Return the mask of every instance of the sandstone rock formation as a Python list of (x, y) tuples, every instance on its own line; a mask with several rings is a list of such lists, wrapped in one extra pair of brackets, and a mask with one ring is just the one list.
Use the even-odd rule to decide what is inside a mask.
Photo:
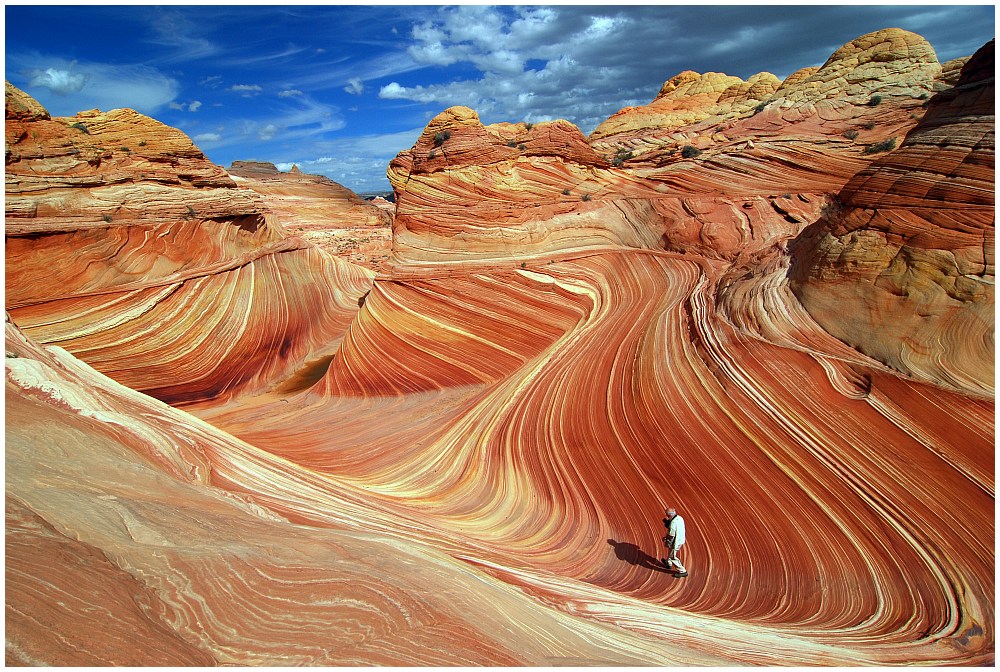
[(239, 185), (249, 188), (261, 195), (266, 208), (275, 214), (285, 230), (292, 234), (303, 238), (334, 255), (375, 271), (382, 270), (391, 246), (392, 205), (384, 209), (366, 201), (348, 189), (323, 176), (304, 174), (296, 166), (288, 173), (279, 172), (273, 164), (262, 162), (236, 161), (229, 169), (229, 173)]
[(8, 85), (6, 136), (6, 308), (28, 335), (43, 343), (57, 343), (129, 387), (170, 401), (189, 402), (264, 388), (305, 361), (326, 354), (333, 336), (342, 334), (370, 284), (371, 272), (328, 256), (301, 239), (287, 236), (253, 191), (239, 188), (224, 170), (208, 161), (184, 134), (130, 110), (90, 111), (72, 118), (52, 118), (30, 97)]
[(808, 230), (795, 257), (793, 289), (803, 304), (827, 331), (899, 371), (975, 394), (992, 394), (994, 387), (994, 280), (995, 98), (993, 42), (988, 43), (965, 65), (954, 87), (931, 98), (925, 118), (902, 140), (899, 148), (857, 174), (838, 195), (843, 207)]
[[(7, 231), (26, 250), (8, 258), (8, 286), (18, 284), (7, 327), (8, 662), (84, 664), (785, 665), (993, 664), (995, 656), (994, 394), (981, 370), (992, 369), (992, 193), (992, 44), (964, 63), (940, 65), (921, 37), (890, 29), (845, 44), (824, 66), (777, 82), (765, 74), (746, 82), (689, 74), (668, 81), (658, 105), (703, 116), (676, 125), (633, 110), (618, 115), (614, 133), (586, 138), (568, 122), (484, 125), (468, 107), (444, 110), (388, 169), (396, 194), (392, 257), (377, 278), (284, 234), (251, 191), (178, 183), (169, 194), (214, 188), (220, 197), (218, 218), (191, 224), (220, 261), (194, 259), (198, 282), (180, 282), (176, 262), (141, 265), (148, 243), (82, 265), (80, 287), (44, 284), (28, 233), (53, 225), (31, 205), (74, 190), (69, 185), (25, 195), (15, 142), (8, 138), (8, 182), (21, 204)], [(687, 579), (674, 578), (661, 565), (661, 510), (669, 503), (688, 519)], [(217, 380), (223, 372), (259, 370), (225, 390), (199, 391), (184, 366), (175, 366), (177, 398), (145, 383), (189, 357)], [(258, 357), (197, 359), (229, 334), (258, 334)], [(183, 301), (172, 314), (183, 326), (169, 339), (152, 297), (170, 282)], [(8, 128), (53, 124), (31, 100), (8, 100)], [(222, 200), (230, 194), (260, 226), (237, 235), (228, 227)], [(214, 274), (241, 253), (248, 270), (218, 291)], [(246, 321), (202, 332), (203, 314), (229, 325), (237, 305)], [(141, 651), (116, 645), (135, 631), (150, 641)], [(884, 153), (864, 150), (893, 136), (900, 144)], [(87, 249), (70, 236), (52, 248)], [(54, 151), (39, 143), (40, 167)], [(330, 295), (319, 307), (300, 297)]]

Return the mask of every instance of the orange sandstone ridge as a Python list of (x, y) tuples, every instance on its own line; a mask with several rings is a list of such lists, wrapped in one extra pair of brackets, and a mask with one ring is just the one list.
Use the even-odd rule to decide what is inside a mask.
[[(143, 156), (101, 149), (101, 133), (124, 133), (115, 122), (72, 136), (74, 119), (53, 120), (31, 99), (8, 86), (7, 352), (7, 662), (12, 664), (463, 665), (805, 665), (990, 664), (994, 663), (993, 152), (992, 42), (970, 59), (941, 65), (920, 36), (888, 29), (852, 41), (816, 71), (800, 71), (780, 84), (765, 73), (750, 80), (685, 73), (669, 80), (649, 109), (623, 110), (588, 139), (568, 122), (484, 125), (468, 107), (445, 110), (389, 168), (397, 203), (390, 259), (377, 277), (288, 234), (329, 185), (244, 165), (233, 179), (208, 163), (183, 135), (136, 114), (171, 167), (154, 186), (135, 176)], [(661, 566), (662, 508), (674, 504), (689, 523), (683, 580)], [(112, 176), (128, 178), (136, 205), (103, 222)], [(80, 265), (54, 283), (41, 271), (43, 253)], [(192, 197), (213, 216), (183, 214)], [(72, 148), (101, 160), (75, 164)], [(287, 196), (301, 188), (303, 216)], [(119, 119), (125, 110), (87, 117)]]

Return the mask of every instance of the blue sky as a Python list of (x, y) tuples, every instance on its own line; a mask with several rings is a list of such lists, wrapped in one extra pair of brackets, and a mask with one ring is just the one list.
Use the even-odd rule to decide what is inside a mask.
[(50, 6), (6, 5), (6, 79), (38, 99), (53, 115), (68, 116), (85, 109), (131, 107), (186, 132), (213, 161), (227, 167), (238, 159), (271, 161), (286, 170), (294, 162), (307, 172), (323, 174), (357, 191), (389, 189), (384, 170), (395, 153), (410, 148), (428, 120), (449, 105), (464, 104), (477, 110), (485, 123), (566, 118), (587, 132), (623, 106), (649, 103), (665, 80), (683, 70), (718, 71), (745, 78), (764, 69), (782, 78), (800, 67), (819, 65), (841, 44), (873, 30), (899, 26), (928, 38), (942, 61), (971, 54), (995, 35), (995, 9), (991, 4), (971, 6), (784, 6), (645, 5), (641, 6), (386, 6)]

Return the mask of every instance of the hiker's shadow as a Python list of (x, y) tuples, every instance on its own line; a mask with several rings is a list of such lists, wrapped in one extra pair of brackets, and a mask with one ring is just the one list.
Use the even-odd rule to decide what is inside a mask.
[(660, 561), (644, 552), (634, 544), (626, 542), (617, 542), (612, 539), (608, 539), (608, 543), (613, 546), (615, 554), (618, 559), (633, 565), (659, 572), (669, 573), (667, 569)]

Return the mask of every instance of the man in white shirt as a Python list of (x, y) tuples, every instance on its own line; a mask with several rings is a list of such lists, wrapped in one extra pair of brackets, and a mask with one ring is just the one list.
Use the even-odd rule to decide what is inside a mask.
[(676, 577), (688, 577), (688, 572), (678, 558), (678, 552), (686, 540), (684, 519), (678, 514), (674, 508), (665, 508), (666, 517), (663, 519), (667, 532), (663, 539), (665, 546), (668, 550), (667, 558), (663, 559), (663, 564), (669, 569), (674, 569)]

